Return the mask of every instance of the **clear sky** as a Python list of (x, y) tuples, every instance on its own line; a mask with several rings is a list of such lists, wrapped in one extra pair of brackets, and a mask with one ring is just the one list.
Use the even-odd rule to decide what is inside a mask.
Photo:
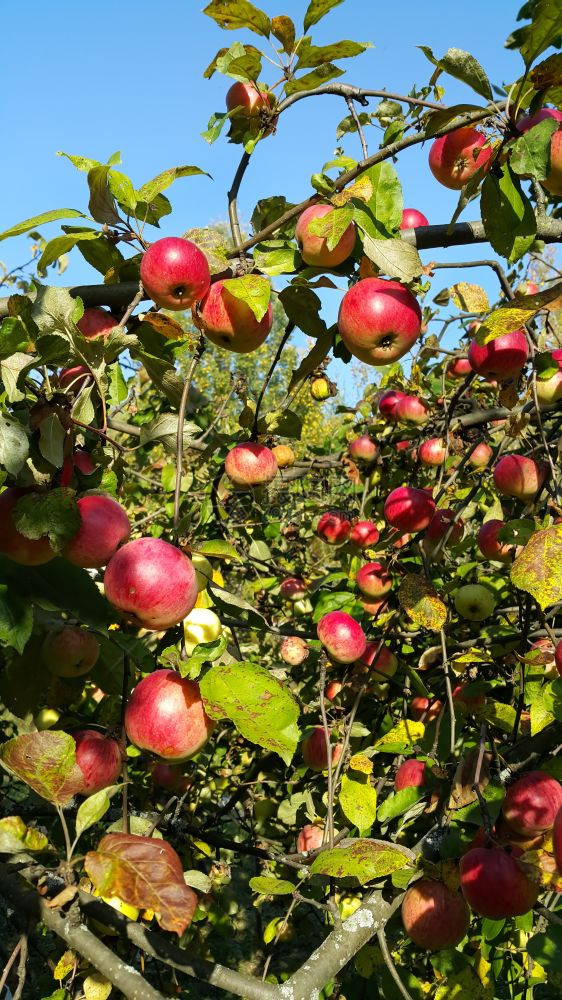
[[(103, 160), (116, 150), (122, 150), (123, 169), (138, 187), (162, 170), (180, 164), (197, 164), (213, 176), (181, 179), (168, 191), (174, 211), (153, 234), (170, 235), (226, 218), (226, 194), (241, 152), (221, 138), (211, 147), (200, 136), (213, 110), (222, 111), (229, 82), (217, 73), (209, 82), (201, 75), (218, 49), (238, 39), (260, 45), (264, 40), (245, 32), (224, 32), (202, 13), (202, 0), (95, 0), (54, 0), (49, 5), (32, 0), (30, 4), (3, 4), (0, 14), (3, 154), (0, 158), (0, 230), (48, 209), (68, 206), (83, 210), (88, 203), (85, 176), (55, 154), (58, 149)], [(469, 51), (481, 61), (493, 83), (502, 84), (515, 79), (522, 67), (519, 55), (504, 48), (522, 0), (473, 0), (462, 8), (448, 0), (396, 0), (392, 5), (373, 0), (347, 0), (312, 30), (316, 45), (347, 38), (373, 43), (373, 48), (352, 61), (343, 81), (371, 88), (407, 93), (412, 85), (427, 82), (430, 66), (416, 45), (430, 45), (438, 56), (452, 45)], [(297, 202), (310, 192), (309, 178), (331, 157), (335, 144), (335, 125), (348, 112), (341, 98), (323, 97), (298, 103), (283, 116), (277, 134), (259, 146), (245, 180), (239, 201), (242, 218), (247, 220), (258, 198), (280, 193)], [(427, 167), (427, 148), (416, 147), (401, 156), (398, 165), (406, 205), (422, 210), (432, 223), (449, 222), (458, 195), (438, 185)], [(61, 284), (95, 282), (97, 277), (75, 250)], [(307, 0), (262, 1), (267, 14), (288, 13), (300, 27)], [(26, 251), (24, 237), (0, 243), (0, 258), (11, 267), (24, 261)], [(482, 248), (427, 251), (424, 259), (474, 259), (482, 255)], [(480, 100), (462, 84), (444, 77), (447, 88), (446, 103)], [(325, 296), (326, 320), (334, 320), (340, 295), (335, 291)], [(445, 272), (432, 279), (435, 291), (459, 278), (459, 272)], [(494, 279), (484, 271), (470, 274), (495, 296)], [(346, 152), (359, 157), (357, 136), (347, 137)], [(275, 67), (265, 64), (263, 79), (270, 84), (277, 80)], [(377, 149), (381, 134), (369, 129), (370, 151)], [(44, 236), (54, 236), (59, 231), (57, 222), (41, 229)], [(463, 218), (472, 219), (470, 205)]]

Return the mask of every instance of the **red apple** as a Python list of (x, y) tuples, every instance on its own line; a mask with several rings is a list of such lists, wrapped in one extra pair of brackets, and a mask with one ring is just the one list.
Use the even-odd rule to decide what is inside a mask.
[(403, 789), (411, 787), (424, 787), (426, 784), (426, 767), (425, 762), (414, 759), (408, 759), (401, 764), (396, 773), (394, 783), (394, 787), (397, 792)]
[(297, 840), (297, 852), (302, 853), (316, 850), (322, 846), (324, 837), (324, 828), (315, 824), (307, 824), (300, 830)]
[(431, 701), (427, 698), (422, 696), (416, 696), (411, 700), (410, 709), (412, 716), (415, 721), (422, 721), (427, 724), (437, 719), (443, 707), (441, 701), (435, 698)]
[(348, 452), (351, 458), (357, 461), (369, 463), (373, 461), (377, 457), (379, 449), (377, 445), (368, 435), (364, 434), (351, 441), (348, 446)]
[(149, 537), (144, 537), (128, 542), (117, 551), (110, 561), (105, 572), (104, 583), (106, 598), (127, 618), (150, 630), (163, 630), (179, 623), (194, 607), (198, 593), (197, 577), (192, 564), (180, 549), (161, 539)]
[(197, 682), (182, 677), (172, 669), (158, 669), (143, 678), (134, 689), (128, 700), (125, 712), (125, 727), (128, 739), (139, 748), (153, 753), (168, 762), (183, 761), (195, 755), (207, 743), (215, 724), (206, 714)]
[[(302, 756), (305, 763), (311, 770), (318, 771), (325, 771), (328, 767), (328, 761), (325, 737), (324, 727), (318, 726), (307, 732), (302, 742)], [(332, 759), (332, 766), (336, 765), (341, 755), (342, 749), (342, 744), (337, 744), (332, 747), (331, 761)]]
[(535, 461), (535, 459), (517, 454), (510, 454), (501, 458), (494, 467), (493, 476), (496, 488), (501, 494), (524, 501), (532, 501), (543, 487), (548, 475), (548, 468), (544, 463)]
[(120, 776), (122, 764), (121, 750), (118, 742), (95, 730), (85, 729), (72, 733), (75, 744), (76, 760), (83, 777), (83, 781), (76, 793), (87, 796), (116, 783)]
[(121, 544), (127, 540), (130, 534), (130, 523), (124, 508), (112, 497), (96, 494), (89, 494), (80, 498), (77, 503), (81, 521), (80, 529), (63, 551), (64, 557), (75, 565), (87, 568), (99, 568), (106, 565)]
[(365, 651), (357, 661), (355, 669), (361, 680), (363, 680), (365, 675), (371, 676), (375, 686), (375, 691), (378, 684), (384, 683), (384, 678), (394, 676), (398, 668), (398, 659), (392, 650), (387, 645), (382, 645), (377, 641), (367, 642)]
[(411, 208), (405, 208), (402, 213), (402, 217), (400, 227), (401, 230), (421, 227), (430, 225), (427, 219), (422, 213), (415, 209)]
[(162, 761), (155, 761), (150, 768), (152, 778), (154, 785), (165, 790), (181, 794), (186, 791), (190, 784), (190, 780), (181, 770), (177, 765), (171, 765)]
[(463, 378), (471, 372), (472, 368), (470, 362), (467, 357), (456, 357), (453, 361), (447, 368), (447, 376), (454, 378)]
[(101, 337), (107, 339), (112, 329), (118, 325), (117, 321), (110, 313), (103, 309), (95, 307), (85, 309), (83, 315), (76, 325), (82, 334), (87, 339), (95, 339)]
[(354, 285), (346, 292), (340, 305), (338, 321), (340, 336), (351, 354), (367, 364), (376, 366), (389, 364), (402, 358), (411, 348), (418, 338), (421, 327), (421, 312), (418, 302), (409, 290), (397, 281), (375, 278), (365, 278)]
[(361, 549), (369, 548), (375, 545), (379, 538), (379, 531), (376, 525), (371, 521), (359, 521), (353, 525), (349, 538), (352, 543)]
[(19, 499), (29, 492), (27, 489), (8, 487), (0, 493), (0, 552), (19, 564), (28, 566), (41, 565), (53, 559), (56, 553), (52, 549), (47, 536), (43, 536), (38, 539), (29, 539), (16, 530), (12, 517), (12, 512)]
[(458, 892), (451, 891), (444, 883), (423, 877), (407, 889), (402, 903), (401, 912), (403, 925), (407, 935), (418, 947), (426, 951), (436, 951), (455, 947), (467, 935), (469, 924), (469, 911), (463, 896)]
[(351, 523), (345, 516), (335, 512), (326, 512), (320, 518), (316, 527), (316, 532), (321, 539), (325, 542), (332, 545), (341, 544), (349, 539), (351, 528)]
[(252, 84), (240, 81), (233, 84), (226, 93), (226, 107), (229, 112), (238, 112), (233, 117), (241, 116), (246, 116), (251, 118), (258, 117), (262, 109), (270, 109), (270, 101), (269, 94), (265, 91), (260, 90)]
[(280, 655), (284, 662), (292, 666), (297, 666), (304, 662), (309, 654), (309, 649), (305, 640), (298, 636), (288, 636), (282, 642), (280, 648)]
[(377, 598), (381, 597), (389, 591), (392, 587), (392, 578), (389, 574), (384, 564), (380, 562), (370, 562), (361, 567), (358, 571), (355, 578), (358, 588), (365, 596)]
[(287, 600), (294, 601), (302, 600), (307, 594), (307, 587), (305, 582), (302, 578), (290, 577), (282, 581), (279, 588), (281, 597)]
[(90, 454), (90, 453), (82, 449), (78, 448), (73, 452), (72, 460), (74, 465), (82, 475), (90, 476), (94, 472), (96, 467)]
[(552, 833), (552, 838), (554, 854), (558, 870), (562, 875), (562, 809), (558, 811), (558, 812), (554, 822)]
[(85, 629), (74, 626), (66, 626), (58, 631), (48, 633), (42, 645), (42, 658), (51, 673), (59, 677), (69, 678), (81, 676), (89, 672), (97, 662), (100, 650), (100, 644), (96, 637)]
[(461, 889), (465, 898), (471, 909), (481, 916), (493, 920), (498, 920), (521, 915), (528, 912), (534, 905), (538, 897), (539, 887), (529, 879), (515, 857), (499, 848), (476, 847), (468, 851), (460, 860)]
[(472, 451), (468, 459), (468, 464), (475, 468), (480, 469), (485, 468), (488, 464), (493, 454), (493, 450), (489, 445), (484, 442), (479, 442)]
[(197, 309), (197, 325), (201, 326), (206, 337), (213, 343), (236, 353), (249, 353), (263, 344), (271, 329), (273, 320), (273, 313), (271, 303), (262, 319), (258, 321), (250, 307), (219, 280), (213, 283)]
[(461, 517), (455, 520), (456, 516), (455, 511), (445, 508), (438, 508), (426, 530), (425, 537), (432, 543), (436, 543), (447, 534), (453, 522), (453, 526), (448, 537), (448, 544), (454, 545), (459, 543), (462, 539), (464, 534), (464, 523)]
[(430, 415), (430, 410), (426, 405), (419, 397), (411, 396), (405, 396), (397, 402), (395, 413), (396, 419), (400, 422), (418, 425), (426, 423)]
[(486, 698), (485, 694), (470, 694), (467, 690), (467, 684), (457, 684), (452, 691), (452, 696), (456, 707), (462, 714), (467, 713), (473, 714), (484, 708), (486, 704)]
[(335, 211), (334, 206), (323, 204), (315, 204), (308, 207), (299, 217), (296, 225), (295, 236), (304, 262), (310, 266), (326, 268), (336, 267), (349, 258), (353, 251), (356, 239), (356, 228), (354, 222), (350, 223), (335, 246), (331, 249), (328, 248), (326, 236), (315, 235), (310, 229), (310, 224), (316, 220), (331, 214)]
[(552, 827), (556, 816), (562, 805), (562, 785), (544, 772), (536, 770), (527, 773), (513, 783), (508, 789), (502, 805), (502, 814), (511, 829), (517, 833), (526, 836), (539, 834)]
[(528, 345), (527, 338), (523, 330), (516, 331), (502, 335), (484, 345), (479, 345), (475, 339), (471, 341), (468, 351), (468, 357), (472, 370), (477, 374), (485, 378), (496, 379), (501, 382), (517, 376), (528, 360)]
[(237, 445), (229, 451), (225, 461), (225, 473), (233, 485), (239, 489), (248, 489), (270, 483), (277, 476), (278, 466), (275, 457), (269, 448), (256, 442), (248, 441)]
[(390, 389), (383, 393), (378, 400), (378, 409), (380, 414), (388, 420), (393, 421), (397, 420), (396, 409), (398, 402), (407, 395), (399, 390)]
[(430, 438), (421, 443), (418, 449), (418, 457), (422, 464), (429, 466), (441, 466), (445, 461), (447, 454), (445, 442), (443, 438)]
[(361, 625), (347, 613), (340, 611), (333, 611), (326, 614), (318, 621), (317, 628), (318, 639), (332, 660), (339, 663), (351, 663), (360, 658), (366, 648), (366, 639)]
[(386, 499), (384, 506), (384, 515), (388, 523), (393, 527), (402, 532), (414, 532), (422, 530), (428, 526), (434, 515), (436, 507), (435, 502), (426, 490), (404, 486), (393, 490)]
[(325, 690), (325, 696), (329, 701), (333, 701), (342, 690), (344, 686), (341, 682), (334, 680), (327, 684)]
[(460, 190), (470, 179), (478, 169), (483, 168), (487, 171), (491, 167), (492, 150), (490, 146), (483, 148), (487, 141), (486, 136), (477, 130), (470, 127), (462, 127), (433, 141), (429, 154), (429, 165), (432, 173), (439, 182), (446, 187), (453, 190)]
[(560, 123), (557, 131), (552, 134), (550, 146), (550, 168), (546, 179), (540, 181), (549, 193), (558, 196), (562, 196), (562, 112), (552, 108), (543, 108), (532, 116), (524, 118), (516, 124), (519, 130), (524, 133), (543, 120), (550, 118)]
[(488, 559), (498, 561), (509, 561), (515, 553), (516, 554), (520, 547), (504, 542), (498, 540), (498, 534), (505, 525), (505, 521), (498, 519), (490, 519), (482, 524), (477, 537), (477, 544), (482, 554)]
[[(519, 284), (514, 290), (516, 295), (521, 296), (536, 295), (539, 291), (539, 286), (534, 282), (527, 279)], [(561, 120), (562, 118), (562, 112), (561, 114)]]
[(61, 370), (58, 377), (59, 387), (65, 392), (68, 388), (77, 395), (87, 385), (93, 383), (93, 378), (90, 369), (83, 365), (79, 365), (62, 369)]
[(157, 305), (172, 311), (186, 310), (204, 297), (210, 286), (210, 273), (207, 259), (200, 249), (191, 241), (178, 237), (165, 237), (151, 244), (142, 257), (140, 269), (140, 277), (145, 290)]

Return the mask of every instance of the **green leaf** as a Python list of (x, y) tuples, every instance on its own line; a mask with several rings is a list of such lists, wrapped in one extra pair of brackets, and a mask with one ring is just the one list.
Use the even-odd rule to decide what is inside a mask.
[(427, 119), (425, 127), (425, 136), (429, 138), (442, 128), (447, 125), (465, 112), (476, 111), (480, 110), (480, 106), (473, 104), (458, 104), (432, 112)]
[(335, 848), (322, 851), (313, 861), (310, 870), (312, 874), (319, 874), (338, 879), (354, 877), (362, 886), (376, 879), (383, 878), (395, 871), (402, 869), (415, 858), (413, 853), (406, 848), (400, 847), (392, 843), (373, 839), (360, 838), (355, 840), (343, 841), (341, 845)]
[(119, 204), (127, 214), (134, 214), (139, 200), (138, 194), (135, 190), (129, 177), (123, 173), (112, 169), (108, 175), (108, 185), (111, 193)]
[(352, 774), (347, 773), (342, 776), (339, 798), (339, 804), (348, 821), (359, 830), (360, 834), (367, 834), (375, 820), (377, 809), (377, 797), (375, 788), (371, 786), (368, 775)]
[(516, 712), (513, 706), (492, 700), (487, 699), (486, 704), (482, 711), (482, 717), (499, 729), (510, 734), (512, 733), (516, 717)]
[(542, 610), (562, 600), (562, 524), (556, 524), (543, 530), (535, 532), (514, 561), (510, 573), (512, 583), (518, 588), (530, 594), (537, 602)]
[(99, 165), (90, 169), (88, 173), (88, 183), (90, 191), (89, 210), (94, 220), (100, 223), (115, 225), (121, 221), (114, 198), (110, 190), (109, 183), (110, 168), (105, 165)]
[(87, 173), (93, 168), (101, 165), (99, 161), (79, 155), (75, 155), (69, 154), (63, 151), (57, 151), (56, 155), (60, 157), (65, 157), (80, 171)]
[(326, 239), (327, 248), (331, 251), (340, 241), (353, 219), (353, 209), (351, 205), (346, 205), (336, 209), (324, 216), (314, 219), (309, 224), (308, 231), (312, 234)]
[(377, 817), (379, 824), (385, 824), (389, 822), (393, 819), (405, 813), (421, 799), (427, 794), (427, 789), (422, 787), (406, 787), (395, 793), (389, 795), (385, 800), (378, 808), (377, 813)]
[(305, 333), (309, 336), (316, 338), (321, 336), (326, 330), (326, 324), (320, 315), (321, 307), (321, 300), (311, 288), (303, 285), (289, 285), (279, 293), (279, 298), (288, 318)]
[(544, 968), (558, 973), (562, 972), (562, 926), (548, 923), (548, 933), (538, 933), (533, 936), (527, 941), (526, 949), (531, 958)]
[(525, 5), (526, 16), (532, 15), (532, 23), (515, 31), (506, 42), (506, 46), (510, 48), (519, 48), (526, 67), (530, 66), (536, 57), (551, 45), (558, 42), (559, 37), (562, 33), (562, 12), (556, 0), (540, 0), (532, 6), (529, 4)]
[(96, 240), (101, 234), (91, 230), (84, 231), (57, 237), (51, 240), (46, 244), (41, 257), (37, 264), (37, 271), (44, 272), (46, 268), (64, 254), (71, 250), (78, 242)]
[[(140, 442), (142, 446), (154, 441), (160, 441), (165, 449), (175, 455), (178, 418), (176, 414), (163, 412), (141, 427)], [(200, 434), (202, 428), (190, 421), (184, 421), (183, 434), (184, 446), (188, 447), (189, 441)]]
[(216, 69), (223, 74), (239, 81), (247, 81), (254, 82), (259, 80), (262, 66), (261, 62), (262, 54), (254, 45), (243, 45), (236, 41), (229, 49), (224, 48), (219, 51), (213, 61), (203, 75), (210, 78)]
[[(280, 195), (258, 200), (254, 209), (250, 220), (253, 231), (257, 233), (270, 224), (277, 221), (281, 216), (294, 207), (294, 203), (289, 203), (284, 196)], [(295, 227), (295, 219), (288, 221), (285, 226), (281, 226), (277, 232), (278, 236), (285, 236), (292, 238)]]
[[(22, 566), (0, 556), (0, 580), (21, 594), (26, 596), (28, 603), (35, 602), (45, 608), (69, 611), (78, 620), (93, 627), (106, 626), (116, 621), (117, 615), (103, 596), (86, 570), (74, 566), (60, 557), (40, 566)], [(117, 633), (113, 637), (117, 643), (118, 639)]]
[(12, 519), (17, 530), (27, 538), (36, 540), (47, 535), (51, 545), (55, 551), (60, 552), (77, 533), (81, 526), (81, 520), (74, 490), (62, 487), (58, 487), (45, 494), (37, 493), (30, 493), (20, 497), (12, 511)]
[(382, 273), (406, 283), (411, 281), (422, 273), (423, 265), (416, 248), (399, 239), (374, 239), (364, 232), (363, 243), (364, 251), (368, 257), (379, 269)]
[(257, 630), (268, 630), (269, 626), (266, 620), (250, 603), (240, 596), (231, 593), (213, 582), (209, 582), (207, 588), (213, 600), (224, 613), (233, 617), (245, 619), (251, 627)]
[(39, 285), (30, 313), (32, 319), (40, 330), (43, 336), (49, 333), (56, 333), (64, 336), (70, 345), (69, 331), (73, 331), (76, 323), (82, 317), (84, 307), (80, 300), (72, 297), (68, 289), (59, 287)]
[(295, 885), (287, 880), (280, 879), (272, 875), (266, 876), (258, 876), (250, 879), (249, 885), (252, 890), (262, 895), (283, 895), (290, 894), (295, 891)]
[(213, 558), (224, 559), (230, 559), (241, 563), (242, 558), (232, 544), (222, 539), (210, 539), (202, 542), (195, 540), (192, 547), (194, 552), (197, 552)]
[(258, 275), (249, 274), (236, 278), (224, 280), (223, 285), (234, 297), (242, 301), (250, 308), (258, 322), (262, 320), (268, 311), (271, 295), (271, 286), (269, 280)]
[(76, 817), (76, 839), (80, 838), (83, 832), (101, 820), (109, 808), (111, 797), (123, 786), (119, 785), (113, 785), (104, 788), (97, 792), (87, 797), (78, 809)]
[(227, 30), (233, 30), (245, 28), (265, 37), (269, 36), (271, 28), (270, 21), (266, 14), (247, 0), (213, 0), (202, 12), (215, 20), (220, 27)]
[(116, 406), (126, 399), (128, 392), (127, 385), (125, 381), (122, 368), (120, 364), (117, 362), (108, 367), (107, 372), (109, 379), (109, 401), (111, 406)]
[(26, 431), (18, 421), (0, 413), (0, 463), (9, 474), (16, 476), (22, 468), (27, 458), (29, 451), (29, 443)]
[(342, 58), (350, 58), (360, 54), (371, 47), (370, 43), (362, 43), (346, 40), (318, 47), (311, 44), (309, 38), (307, 37), (302, 39), (298, 49), (298, 60), (296, 69), (305, 68), (315, 68)]
[(522, 190), (518, 179), (508, 167), (504, 167), (501, 177), (491, 174), (485, 177), (482, 188), (481, 201), (482, 219), (486, 235), (495, 251), (513, 263), (518, 260), (528, 251), (536, 236), (536, 221), (532, 205)]
[(93, 422), (95, 417), (95, 410), (91, 399), (95, 386), (92, 384), (82, 389), (79, 394), (72, 407), (71, 414), (72, 418), (87, 426)]
[(302, 418), (294, 411), (288, 409), (286, 410), (275, 410), (267, 413), (258, 421), (258, 430), (262, 433), (276, 434), (282, 436), (299, 440), (302, 432)]
[(288, 55), (292, 54), (294, 47), (296, 35), (295, 25), (290, 17), (286, 15), (280, 15), (271, 19), (271, 33), (281, 42), (284, 52)]
[(201, 175), (211, 177), (207, 172), (196, 166), (185, 165), (168, 169), (155, 177), (140, 188), (137, 193), (141, 201), (150, 202), (160, 193), (171, 185), (177, 179), (190, 176)]
[(66, 433), (56, 413), (52, 413), (40, 423), (40, 429), (39, 450), (45, 459), (57, 468), (62, 468), (64, 457), (64, 444)]
[[(492, 822), (496, 820), (500, 812), (502, 802), (505, 796), (505, 788), (500, 784), (492, 781), (482, 789), (482, 796), (486, 804), (486, 810)], [(483, 818), (479, 801), (477, 799), (461, 809), (455, 810), (452, 814), (456, 823), (460, 822), (473, 824), (479, 826), (483, 825)]]
[(214, 719), (230, 719), (243, 737), (267, 750), (277, 753), (287, 765), (291, 763), (300, 735), (298, 727), (299, 707), (290, 692), (264, 668), (248, 662), (235, 662), (231, 664), (221, 664), (210, 668), (200, 682), (201, 693), (207, 713)]
[(195, 243), (201, 251), (205, 254), (212, 274), (225, 270), (228, 265), (228, 259), (227, 254), (231, 247), (228, 240), (223, 233), (213, 229), (205, 229), (197, 228), (189, 230), (183, 234), (183, 238), (187, 239)]
[(18, 316), (14, 317), (6, 317), (0, 325), (0, 359), (8, 358), (21, 351), (29, 345), (29, 337), (22, 319)]
[(343, 2), (343, 0), (310, 0), (304, 18), (304, 30), (306, 31), (313, 25), (319, 21), (331, 10)]
[(345, 72), (331, 63), (325, 63), (312, 71), (302, 76), (291, 80), (286, 84), (285, 89), (288, 96), (295, 93), (313, 89), (331, 80), (340, 77)]
[(0, 361), (0, 375), (6, 391), (7, 398), (9, 402), (15, 402), (20, 401), (25, 398), (25, 392), (19, 389), (18, 384), (22, 375), (26, 369), (35, 367), (37, 359), (26, 353), (18, 352)]
[(368, 179), (371, 186), (371, 194), (367, 201), (367, 206), (375, 221), (376, 227), (376, 232), (370, 235), (386, 237), (390, 234), (399, 230), (402, 218), (403, 202), (402, 187), (395, 169), (389, 162), (383, 162), (373, 166), (362, 176), (362, 180)]
[(18, 653), (22, 653), (31, 635), (33, 624), (33, 610), (29, 602), (13, 589), (9, 590), (5, 584), (0, 584), (0, 642), (15, 649)]
[(87, 262), (105, 277), (110, 272), (118, 273), (121, 266), (124, 262), (124, 257), (114, 243), (101, 233), (98, 233), (97, 239), (89, 241), (79, 241), (77, 245), (79, 251)]
[(549, 118), (542, 121), (525, 133), (513, 143), (510, 159), (510, 167), (516, 174), (534, 178), (540, 181), (545, 180), (550, 170), (551, 146), (551, 136), (557, 129), (559, 122)]
[(259, 270), (270, 276), (294, 273), (301, 263), (301, 257), (295, 246), (282, 240), (270, 240), (256, 245), (253, 250), (254, 261)]
[(491, 86), (487, 76), (481, 65), (470, 53), (458, 48), (449, 48), (441, 59), (436, 58), (428, 46), (418, 46), (433, 65), (471, 87), (474, 91), (488, 100), (492, 100), (493, 96)]
[(70, 209), (60, 209), (56, 210), (52, 210), (26, 220), (11, 227), (5, 231), (0, 233), (0, 241), (15, 236), (23, 234), (47, 223), (61, 219), (74, 218), (85, 218), (84, 214), (76, 210)]
[(24, 734), (9, 740), (0, 747), (0, 758), (6, 767), (15, 774), (39, 795), (56, 805), (64, 805), (71, 799), (83, 781), (83, 776), (76, 762), (75, 745), (73, 737), (61, 731), (51, 730)]

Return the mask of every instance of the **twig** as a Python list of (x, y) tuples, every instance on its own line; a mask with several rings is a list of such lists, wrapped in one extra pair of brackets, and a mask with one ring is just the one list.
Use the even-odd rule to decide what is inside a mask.
[(319, 682), (320, 708), (323, 726), (326, 749), (327, 763), (328, 797), (327, 822), (324, 834), (327, 835), (329, 847), (333, 848), (334, 836), (333, 807), (334, 807), (333, 788), (332, 751), (330, 732), (327, 717), (325, 701), (325, 693), (326, 671), (327, 658), (325, 652), (320, 655), (320, 673)]
[(273, 375), (276, 367), (281, 357), (282, 352), (291, 334), (295, 328), (295, 325), (290, 319), (285, 329), (270, 367), (260, 391), (257, 401), (252, 430), (251, 435), (251, 440), (256, 441), (258, 434), (259, 413), (265, 393)]
[(239, 221), (237, 211), (237, 198), (241, 183), (250, 160), (250, 153), (244, 152), (241, 159), (228, 194), (228, 209), (230, 226), (233, 240), (235, 247), (240, 247), (242, 240)]
[(128, 697), (128, 693), (130, 674), (130, 658), (128, 654), (124, 654), (123, 661), (123, 676), (121, 698), (120, 721), (120, 731), (121, 735), (120, 740), (123, 755), (122, 766), (122, 779), (123, 783), (122, 792), (122, 833), (130, 833), (128, 809), (128, 769), (127, 758), (125, 750), (126, 741), (125, 728), (125, 715)]
[(17, 974), (18, 978), (17, 986), (13, 996), (13, 1000), (21, 1000), (26, 981), (26, 977), (28, 953), (28, 934), (23, 934), (21, 938), (21, 945), (19, 955), (18, 970)]
[(189, 366), (183, 388), (178, 414), (178, 419), (176, 439), (176, 475), (175, 482), (173, 528), (176, 534), (179, 521), (181, 482), (183, 470), (183, 437), (185, 416), (190, 389), (194, 372), (205, 348), (205, 341), (202, 333)]
[(450, 675), (445, 632), (441, 628), (440, 633), (442, 656), (442, 660), (450, 717), (450, 753), (454, 754), (456, 742), (456, 722)]
[(402, 982), (392, 959), (388, 946), (383, 927), (377, 933), (377, 938), (383, 958), (389, 972), (404, 1000), (414, 1000)]
[(114, 329), (115, 331), (124, 329), (134, 310), (137, 306), (145, 297), (144, 289), (141, 281), (139, 281), (138, 289), (134, 297), (129, 304), (119, 322)]
[(361, 144), (363, 156), (363, 160), (368, 157), (368, 149), (363, 129), (353, 101), (352, 97), (346, 95), (346, 101), (348, 108), (356, 126)]
[(10, 972), (21, 950), (24, 936), (20, 936), (20, 937), (7, 961), (0, 979), (0, 993), (1, 993), (7, 981)]

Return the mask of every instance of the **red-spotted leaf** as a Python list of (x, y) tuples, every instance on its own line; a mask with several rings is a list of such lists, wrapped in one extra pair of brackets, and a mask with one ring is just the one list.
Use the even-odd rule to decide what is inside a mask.
[(155, 912), (158, 922), (164, 930), (175, 931), (180, 937), (190, 924), (197, 905), (197, 895), (185, 884), (181, 860), (174, 849), (167, 842), (149, 837), (115, 833), (103, 836), (96, 851), (89, 852), (85, 859), (85, 869), (101, 896), (117, 896), (125, 902), (140, 909), (149, 909)]
[(435, 631), (442, 629), (447, 617), (447, 610), (445, 605), (430, 582), (422, 574), (407, 574), (403, 579), (398, 592), (399, 601), (403, 609), (416, 625)]
[(38, 794), (55, 805), (63, 806), (74, 796), (83, 784), (83, 776), (76, 762), (75, 743), (71, 736), (61, 731), (51, 730), (24, 734), (8, 741), (0, 749), (0, 758), (4, 765)]
[(511, 581), (518, 588), (532, 595), (543, 610), (548, 607), (562, 600), (562, 524), (557, 524), (543, 530), (534, 533), (515, 560), (511, 569)]
[(362, 886), (375, 879), (383, 878), (409, 864), (414, 858), (414, 854), (407, 848), (388, 842), (365, 838), (344, 840), (335, 848), (324, 850), (315, 859), (310, 868), (311, 873), (325, 875), (336, 879), (354, 877)]

